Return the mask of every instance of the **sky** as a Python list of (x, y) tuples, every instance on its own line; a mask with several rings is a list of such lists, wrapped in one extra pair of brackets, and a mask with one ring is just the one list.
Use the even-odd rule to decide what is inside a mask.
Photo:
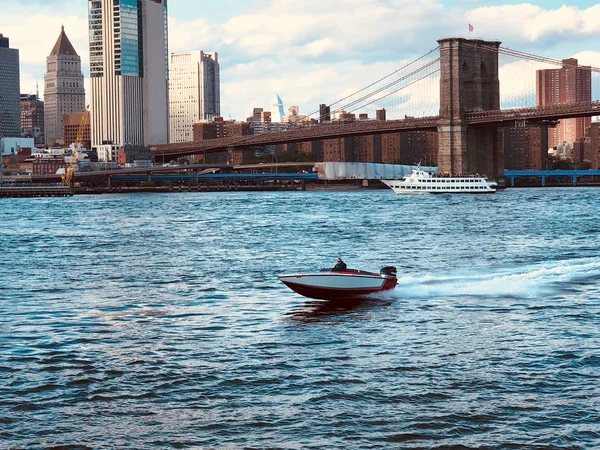
[[(533, 0), (527, 3), (496, 0), (257, 0), (222, 0), (216, 3), (193, 0), (169, 0), (169, 51), (177, 53), (199, 50), (218, 52), (221, 71), (221, 113), (225, 118), (244, 119), (254, 106), (271, 110), (276, 92), (282, 97), (285, 106), (299, 105), (301, 113), (314, 111), (320, 103), (332, 103), (347, 93), (355, 91), (437, 46), (436, 39), (456, 36), (469, 37), (468, 23), (475, 28), (470, 37), (502, 41), (503, 46), (559, 59), (576, 56), (584, 64), (600, 67), (600, 2), (589, 0), (568, 3), (552, 0)], [(61, 24), (80, 55), (86, 80), (89, 73), (87, 7), (86, 0), (2, 0), (0, 32), (10, 38), (11, 47), (20, 49), (22, 93), (35, 93), (38, 81), (42, 97), (45, 61), (59, 35)]]

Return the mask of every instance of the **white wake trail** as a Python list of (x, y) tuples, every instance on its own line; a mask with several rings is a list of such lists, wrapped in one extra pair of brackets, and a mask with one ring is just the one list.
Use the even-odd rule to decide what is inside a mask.
[(398, 285), (393, 296), (405, 297), (462, 296), (466, 295), (481, 296), (504, 296), (535, 297), (556, 292), (556, 283), (565, 283), (592, 276), (600, 276), (600, 258), (588, 258), (584, 259), (567, 260), (509, 269), (488, 268), (450, 273), (444, 275), (428, 274), (413, 274), (399, 277)]

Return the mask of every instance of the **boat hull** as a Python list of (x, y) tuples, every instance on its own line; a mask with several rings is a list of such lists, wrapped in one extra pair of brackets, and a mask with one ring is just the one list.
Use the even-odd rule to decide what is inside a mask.
[(303, 296), (315, 299), (334, 300), (361, 298), (369, 295), (394, 289), (397, 284), (397, 277), (383, 276), (375, 274), (364, 275), (349, 273), (332, 273), (283, 275), (279, 277), (280, 281), (294, 291)]

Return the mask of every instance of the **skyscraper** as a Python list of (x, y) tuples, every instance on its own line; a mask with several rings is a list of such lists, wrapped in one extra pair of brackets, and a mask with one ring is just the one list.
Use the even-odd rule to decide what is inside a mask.
[(44, 107), (44, 102), (40, 100), (38, 95), (21, 94), (21, 99), (20, 103), (21, 107), (21, 126), (23, 138), (24, 137), (34, 138), (35, 144), (45, 144)]
[[(591, 68), (587, 66), (579, 66), (576, 58), (562, 60), (562, 69), (548, 69), (536, 71), (536, 92), (537, 106), (542, 106), (571, 103), (585, 101), (591, 101), (592, 94), (591, 83)], [(548, 137), (548, 146), (554, 148), (565, 142), (572, 147), (575, 142), (585, 137), (586, 132), (591, 122), (591, 118), (576, 118), (572, 119), (562, 119), (557, 127), (549, 130)]]
[(44, 120), (46, 144), (64, 143), (64, 131), (63, 116), (69, 114), (82, 113), (85, 109), (85, 98), (84, 77), (81, 70), (81, 59), (75, 50), (67, 36), (63, 26), (60, 34), (50, 54), (47, 58), (47, 69), (45, 77), (44, 108)]
[(168, 120), (168, 73), (167, 0), (89, 0), (90, 54), (92, 147), (96, 148), (106, 142), (111, 142), (116, 145), (143, 145), (167, 143), (169, 131)]
[(220, 116), (220, 75), (218, 59), (218, 53), (205, 53), (201, 50), (185, 54), (170, 54), (169, 76), (170, 138), (171, 142), (184, 142), (193, 140), (193, 124), (203, 120), (211, 120), (215, 117)]
[(21, 137), (20, 116), (20, 85), (19, 52), (17, 49), (10, 49), (9, 39), (0, 34), (0, 138), (5, 137)]

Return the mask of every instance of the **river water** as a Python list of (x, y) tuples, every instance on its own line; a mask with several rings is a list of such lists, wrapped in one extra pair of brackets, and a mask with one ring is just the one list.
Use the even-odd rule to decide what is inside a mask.
[[(486, 196), (395, 196), (390, 190), (326, 192), (147, 194), (43, 199), (0, 199), (0, 448), (375, 448), (600, 448), (600, 190), (592, 188), (529, 189), (513, 189)], [(389, 264), (399, 267), (399, 285), (393, 293), (359, 302), (331, 303), (304, 299), (277, 281), (276, 274), (332, 267), (339, 254), (350, 267), (376, 271)]]

